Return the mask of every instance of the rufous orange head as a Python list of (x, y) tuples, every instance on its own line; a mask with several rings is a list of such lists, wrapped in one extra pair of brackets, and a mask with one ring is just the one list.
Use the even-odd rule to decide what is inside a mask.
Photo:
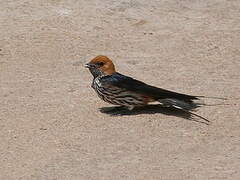
[(101, 55), (97, 56), (84, 66), (87, 68), (89, 68), (90, 71), (93, 75), (95, 77), (99, 75), (111, 75), (116, 72), (115, 69), (115, 67), (113, 63), (107, 56), (106, 56)]

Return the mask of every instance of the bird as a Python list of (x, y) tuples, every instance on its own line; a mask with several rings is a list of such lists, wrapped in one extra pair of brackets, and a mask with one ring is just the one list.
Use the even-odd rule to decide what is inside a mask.
[[(200, 115), (190, 112), (195, 109), (201, 105), (200, 103), (196, 103), (195, 100), (205, 96), (197, 96), (179, 93), (150, 85), (138, 80), (128, 76), (122, 74), (116, 71), (115, 66), (110, 58), (106, 56), (102, 55), (98, 55), (85, 65), (86, 68), (88, 68), (93, 77), (93, 80), (91, 86), (95, 91), (100, 98), (104, 101), (111, 104), (121, 106), (126, 108), (129, 110), (133, 110), (134, 108), (146, 106), (150, 103), (155, 102), (159, 103), (161, 106), (166, 107), (177, 109), (199, 116)], [(200, 117), (209, 122), (208, 120), (200, 116)]]

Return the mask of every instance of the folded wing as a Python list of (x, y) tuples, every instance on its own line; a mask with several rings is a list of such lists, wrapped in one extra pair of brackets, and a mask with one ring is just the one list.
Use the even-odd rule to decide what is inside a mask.
[(174, 98), (188, 102), (194, 100), (198, 99), (198, 97), (179, 93), (152, 86), (145, 83), (119, 73), (116, 73), (110, 76), (106, 76), (101, 80), (105, 83), (111, 84), (113, 86), (120, 87), (118, 88), (123, 88), (130, 91), (148, 96), (157, 100), (159, 99)]

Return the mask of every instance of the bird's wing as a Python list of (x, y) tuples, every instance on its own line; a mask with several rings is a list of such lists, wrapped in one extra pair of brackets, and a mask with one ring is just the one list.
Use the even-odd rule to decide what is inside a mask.
[(163, 89), (152, 86), (145, 83), (119, 73), (114, 73), (114, 74), (107, 76), (103, 77), (102, 80), (103, 83), (107, 83), (109, 85), (125, 89), (132, 92), (138, 93), (143, 95), (148, 96), (156, 100), (170, 98), (172, 98), (185, 101), (187, 102), (191, 102), (193, 100), (198, 99), (197, 96), (193, 96), (179, 93)]

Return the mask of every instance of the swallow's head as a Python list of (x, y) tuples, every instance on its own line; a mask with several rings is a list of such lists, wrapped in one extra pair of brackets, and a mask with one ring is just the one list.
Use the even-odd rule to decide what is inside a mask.
[(116, 72), (115, 69), (113, 62), (106, 56), (100, 55), (96, 57), (89, 62), (90, 63), (85, 64), (85, 67), (89, 69), (93, 76), (96, 77), (100, 75), (110, 75)]

